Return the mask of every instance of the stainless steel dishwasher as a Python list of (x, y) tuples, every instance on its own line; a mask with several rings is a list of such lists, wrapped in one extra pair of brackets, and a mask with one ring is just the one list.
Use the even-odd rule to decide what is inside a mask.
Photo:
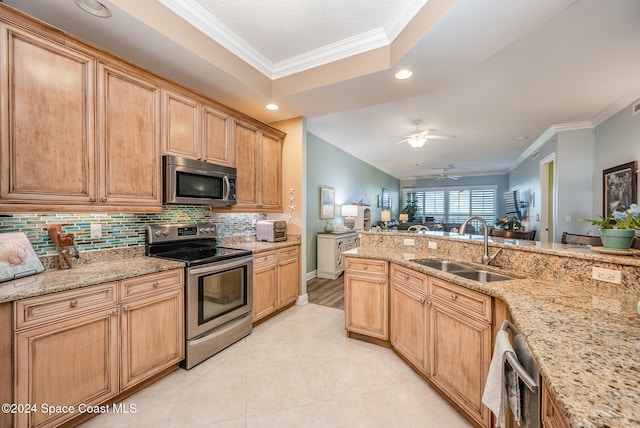
[(541, 379), (537, 365), (528, 346), (518, 330), (511, 322), (505, 320), (501, 326), (501, 330), (511, 330), (513, 337), (513, 347), (515, 355), (509, 352), (506, 353), (506, 362), (514, 369), (524, 388), (520, 388), (521, 410), (521, 426), (528, 428), (541, 428)]

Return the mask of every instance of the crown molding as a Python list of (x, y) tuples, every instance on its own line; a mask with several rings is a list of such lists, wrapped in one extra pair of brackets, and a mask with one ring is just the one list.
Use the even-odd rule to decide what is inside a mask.
[(272, 62), (203, 8), (194, 0), (157, 0), (164, 6), (261, 73), (272, 80), (278, 79), (383, 47), (389, 46), (428, 1), (422, 0), (417, 2), (405, 1), (387, 20), (383, 26), (302, 54), (276, 63)]
[(620, 97), (615, 101), (595, 116), (592, 121), (594, 127), (598, 126), (606, 120), (618, 113), (639, 99), (640, 99), (640, 88), (636, 88), (636, 89)]
[(554, 128), (556, 132), (562, 132), (587, 129), (592, 129), (594, 126), (592, 122), (588, 121), (582, 121), (580, 122), (573, 122), (561, 124), (555, 124), (550, 127)]

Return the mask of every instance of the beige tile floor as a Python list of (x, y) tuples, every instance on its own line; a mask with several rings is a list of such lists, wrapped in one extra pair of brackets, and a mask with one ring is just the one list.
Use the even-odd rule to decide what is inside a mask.
[(398, 357), (389, 349), (346, 338), (344, 330), (344, 311), (313, 304), (293, 307), (256, 327), (250, 335), (189, 371), (179, 370), (124, 401), (125, 406), (135, 404), (136, 412), (128, 414), (102, 414), (83, 424), (82, 428), (115, 427), (194, 427), (223, 428), (285, 427), (308, 428), (347, 427), (387, 428), (392, 427), (439, 427), (454, 428), (471, 426), (459, 413), (435, 392)]

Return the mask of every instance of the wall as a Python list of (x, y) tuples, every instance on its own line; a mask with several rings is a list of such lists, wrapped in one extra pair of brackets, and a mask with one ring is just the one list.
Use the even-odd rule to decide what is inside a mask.
[(606, 169), (630, 162), (634, 160), (640, 161), (640, 114), (633, 115), (631, 110), (633, 103), (596, 127), (595, 142), (595, 171), (592, 178), (594, 193), (592, 212), (594, 216), (603, 215), (603, 184), (602, 171)]
[(377, 198), (383, 188), (389, 189), (392, 212), (392, 218), (398, 218), (399, 208), (399, 180), (358, 159), (334, 146), (313, 134), (307, 132), (307, 173), (306, 177), (307, 209), (306, 241), (303, 241), (306, 248), (307, 261), (306, 266), (306, 273), (315, 271), (317, 264), (317, 244), (316, 233), (322, 231), (325, 223), (320, 217), (319, 198), (320, 186), (326, 186), (335, 188), (336, 217), (333, 221), (334, 224), (343, 224), (343, 219), (340, 215), (340, 208), (341, 204), (356, 202), (361, 200), (371, 206), (371, 220), (373, 225), (380, 220), (380, 210), (377, 206)]

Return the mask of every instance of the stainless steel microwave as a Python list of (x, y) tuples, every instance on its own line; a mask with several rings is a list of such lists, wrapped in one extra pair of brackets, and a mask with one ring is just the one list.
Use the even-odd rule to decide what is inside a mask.
[(164, 174), (164, 204), (223, 206), (230, 206), (236, 204), (236, 190), (237, 170), (234, 168), (176, 156), (163, 156)]

